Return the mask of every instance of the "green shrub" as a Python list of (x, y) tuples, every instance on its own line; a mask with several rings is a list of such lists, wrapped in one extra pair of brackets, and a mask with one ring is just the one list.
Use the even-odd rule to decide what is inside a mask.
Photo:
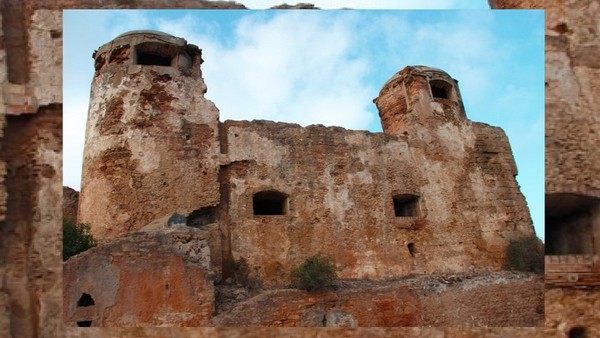
[(90, 232), (90, 226), (87, 224), (76, 224), (72, 221), (66, 218), (63, 222), (63, 261), (65, 261), (72, 256), (76, 255), (89, 249), (97, 245), (96, 241), (92, 236)]
[(304, 263), (291, 272), (291, 286), (294, 288), (311, 291), (321, 290), (330, 287), (337, 277), (336, 267), (331, 256), (325, 256), (319, 253), (306, 259)]
[(533, 235), (532, 236), (524, 237), (510, 242), (507, 248), (507, 252), (505, 264), (505, 269), (511, 270), (540, 273), (544, 273), (544, 246), (540, 239)]

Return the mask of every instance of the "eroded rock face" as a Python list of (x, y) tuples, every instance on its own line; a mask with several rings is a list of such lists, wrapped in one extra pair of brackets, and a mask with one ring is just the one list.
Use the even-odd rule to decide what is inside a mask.
[(206, 87), (200, 75), (201, 53), (197, 46), (187, 44), (185, 40), (157, 32), (144, 31), (125, 34), (99, 48), (94, 55), (96, 71), (93, 82), (87, 126), (79, 216), (79, 222), (91, 224), (92, 235), (100, 240), (108, 239), (137, 230), (154, 220), (176, 212), (186, 215), (199, 208), (213, 206), (219, 203), (218, 164), (218, 111), (212, 103), (204, 98)]
[(210, 251), (208, 243), (209, 232), (187, 227), (178, 227), (159, 231), (133, 233), (70, 258), (64, 265), (64, 292), (63, 315), (67, 326), (205, 326), (210, 322), (214, 308), (213, 272), (210, 263)]
[(395, 282), (339, 281), (335, 289), (316, 293), (294, 290), (272, 290), (238, 303), (231, 309), (214, 317), (213, 324), (217, 326), (299, 326), (303, 327), (436, 326), (541, 326), (544, 318), (543, 311), (544, 302), (541, 275), (514, 274), (508, 271), (476, 276), (463, 275), (446, 278), (442, 276), (427, 276), (410, 278)]
[(517, 8), (528, 9), (543, 9), (555, 6), (553, 7), (558, 7), (559, 3), (563, 0), (488, 0), (488, 2), (492, 8), (503, 9), (513, 9)]
[(63, 186), (63, 194), (62, 205), (63, 219), (68, 219), (74, 222), (77, 220), (78, 207), (79, 197), (79, 193), (73, 189), (65, 186)]
[[(546, 11), (546, 223), (547, 254), (599, 254), (598, 249), (600, 242), (600, 179), (598, 175), (600, 168), (600, 155), (598, 145), (600, 141), (600, 120), (596, 111), (600, 101), (597, 94), (600, 83), (600, 64), (597, 57), (600, 50), (600, 39), (598, 21), (600, 14), (600, 2), (593, 0), (521, 1), (489, 1), (493, 8), (527, 8), (545, 5)], [(575, 336), (579, 327), (586, 331), (586, 337), (600, 336), (600, 316), (597, 310), (600, 302), (600, 292), (596, 289), (567, 289), (549, 287), (546, 291), (546, 326), (559, 329), (559, 335)]]
[(420, 321), (420, 307), (417, 296), (405, 285), (388, 285), (377, 287), (344, 287), (339, 290), (314, 293), (296, 290), (280, 290), (268, 291), (240, 304), (226, 314), (214, 318), (213, 324), (217, 326), (261, 326), (322, 327), (391, 326), (417, 326)]
[(570, 288), (554, 288), (546, 290), (545, 295), (546, 326), (558, 329), (566, 334), (575, 328), (580, 327), (584, 327), (588, 337), (596, 337), (600, 336), (600, 320), (597, 309), (600, 304), (600, 297), (598, 291), (594, 291)]
[[(508, 140), (501, 129), (469, 121), (466, 117), (456, 82), (443, 72), (425, 67), (407, 67), (387, 82), (376, 101), (382, 119), (385, 133), (372, 133), (317, 126), (301, 127), (297, 125), (259, 121), (227, 121), (221, 124), (220, 133), (222, 156), (220, 175), (222, 194), (219, 223), (226, 238), (224, 272), (227, 277), (226, 263), (244, 259), (249, 265), (253, 279), (263, 281), (265, 286), (286, 285), (290, 271), (310, 256), (321, 252), (332, 255), (340, 268), (340, 278), (367, 278), (379, 280), (415, 273), (429, 273), (501, 268), (504, 264), (505, 250), (510, 240), (534, 234), (527, 206), (514, 178), (516, 169)], [(258, 208), (264, 202), (277, 209), (273, 215)], [(440, 90), (440, 98), (431, 96), (430, 85)]]

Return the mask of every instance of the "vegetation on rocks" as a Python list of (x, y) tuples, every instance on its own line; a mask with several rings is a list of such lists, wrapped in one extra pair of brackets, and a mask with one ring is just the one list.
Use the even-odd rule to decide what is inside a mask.
[(508, 246), (505, 264), (505, 269), (512, 270), (539, 273), (544, 273), (544, 244), (534, 235), (511, 241)]
[(65, 261), (71, 257), (87, 250), (97, 245), (96, 240), (91, 236), (89, 224), (78, 224), (66, 218), (63, 222), (63, 261)]
[(306, 259), (302, 264), (291, 272), (291, 286), (294, 288), (310, 291), (318, 291), (330, 287), (336, 279), (337, 277), (336, 267), (331, 256), (326, 256), (320, 253)]

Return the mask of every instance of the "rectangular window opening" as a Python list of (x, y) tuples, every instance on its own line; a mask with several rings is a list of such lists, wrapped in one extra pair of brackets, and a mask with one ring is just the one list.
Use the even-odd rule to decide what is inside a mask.
[(286, 215), (286, 206), (287, 196), (283, 193), (275, 191), (260, 191), (262, 192), (255, 193), (253, 197), (253, 211), (254, 215)]
[(600, 202), (597, 198), (573, 193), (555, 193), (546, 195), (546, 213), (545, 217), (546, 233), (546, 237), (545, 250), (547, 255), (580, 255), (597, 254), (598, 248), (595, 248), (594, 237), (595, 215), (600, 209)]
[(452, 88), (452, 86), (448, 83), (442, 80), (432, 80), (428, 83), (430, 84), (431, 91), (433, 98), (450, 99), (450, 95)]
[(400, 194), (402, 195), (397, 195), (393, 197), (393, 201), (395, 214), (396, 217), (414, 217), (418, 216), (418, 202), (419, 196), (410, 194)]
[(148, 53), (142, 53), (138, 52), (137, 59), (137, 63), (141, 65), (151, 65), (166, 66), (170, 66), (171, 64), (172, 58), (164, 56)]

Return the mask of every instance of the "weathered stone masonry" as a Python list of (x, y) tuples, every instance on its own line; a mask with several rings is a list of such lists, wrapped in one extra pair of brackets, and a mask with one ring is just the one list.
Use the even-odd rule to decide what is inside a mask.
[[(206, 230), (205, 272), (214, 282), (225, 283), (235, 277), (236, 266), (247, 263), (248, 281), (264, 287), (287, 286), (290, 271), (306, 258), (319, 252), (333, 255), (342, 279), (388, 280), (412, 274), (452, 273), (503, 268), (506, 245), (512, 240), (534, 234), (528, 210), (515, 180), (516, 168), (507, 138), (501, 129), (467, 120), (457, 82), (442, 70), (421, 66), (405, 67), (385, 83), (375, 101), (382, 120), (384, 133), (345, 130), (338, 127), (309, 126), (263, 121), (218, 121), (218, 109), (203, 96), (207, 89), (200, 74), (201, 54), (199, 48), (175, 37), (155, 31), (133, 31), (119, 36), (93, 53), (95, 69), (87, 127), (79, 221), (91, 224), (93, 234), (104, 242), (140, 230), (155, 232), (174, 212), (187, 216), (187, 225)], [(65, 315), (69, 322), (113, 325), (121, 321), (103, 311), (93, 319), (80, 320), (74, 301), (107, 286), (107, 279), (86, 277), (86, 284), (73, 278), (90, 272), (90, 260), (115, 261), (114, 254), (104, 249), (93, 249), (65, 267)], [(170, 319), (158, 319), (165, 310), (159, 307), (153, 315), (131, 314), (143, 325), (167, 324), (188, 325), (169, 314)], [(188, 315), (194, 311), (180, 304)], [(130, 268), (121, 265), (122, 273)]]
[[(578, 325), (593, 325), (587, 336), (598, 335), (597, 305), (598, 293), (581, 290), (567, 290), (553, 289), (547, 292), (546, 314), (549, 328), (389, 328), (333, 329), (323, 330), (312, 328), (297, 329), (263, 328), (64, 328), (62, 316), (52, 313), (51, 308), (60, 312), (60, 305), (53, 307), (46, 303), (42, 306), (25, 309), (20, 308), (20, 302), (12, 302), (11, 299), (23, 299), (18, 290), (6, 288), (5, 283), (0, 280), (0, 335), (8, 337), (144, 337), (162, 337), (169, 336), (192, 337), (204, 336), (217, 337), (254, 337), (258, 336), (305, 337), (390, 337), (394, 336), (438, 338), (451, 337), (475, 337), (496, 338), (509, 336), (516, 337), (568, 337), (571, 328)], [(5, 0), (0, 3), (3, 18), (15, 18), (18, 25), (10, 25), (3, 20), (0, 49), (0, 70), (3, 86), (8, 85), (7, 72), (23, 72), (26, 66), (13, 64), (8, 68), (5, 55), (9, 45), (6, 27), (16, 27), (29, 43), (19, 43), (16, 54), (25, 49), (28, 44), (38, 43), (38, 39), (46, 39), (41, 35), (36, 35), (35, 40), (27, 37), (33, 15), (50, 18), (57, 26), (48, 31), (48, 36), (60, 36), (61, 30), (59, 18), (62, 8), (163, 8), (167, 7), (192, 8), (245, 8), (234, 3), (188, 0), (177, 1), (147, 0), (118, 1), (68, 0), (52, 2), (44, 0), (29, 0), (17, 1)], [(556, 49), (549, 49), (547, 43), (547, 58), (553, 50), (561, 62), (547, 61), (547, 72), (571, 73), (572, 65), (579, 63), (578, 59), (586, 54), (568, 54), (569, 45), (579, 42), (568, 33), (576, 30), (582, 32), (588, 29), (591, 36), (599, 37), (593, 20), (598, 15), (589, 7), (598, 1), (592, 0), (490, 0), (491, 8), (546, 8), (546, 35), (561, 36), (569, 43), (555, 45)], [(42, 245), (40, 250), (46, 258), (41, 263), (44, 267), (57, 272), (44, 274), (46, 282), (59, 286), (42, 288), (40, 294), (45, 300), (55, 299), (58, 305), (62, 296), (59, 245)], [(47, 244), (60, 242), (60, 232), (32, 232), (31, 241), (21, 241), (14, 231), (3, 232), (1, 249), (5, 252), (31, 247), (33, 242), (44, 238)], [(21, 262), (32, 254), (26, 248), (21, 251), (22, 260), (2, 261), (0, 275), (7, 276), (7, 271), (22, 270)], [(60, 76), (60, 66), (52, 61), (53, 57), (34, 59), (25, 56), (22, 61), (29, 60), (33, 63), (40, 63), (46, 70), (55, 69)], [(56, 211), (57, 217), (52, 227), (58, 229), (60, 215), (58, 202), (53, 203), (40, 203), (32, 207)], [(588, 170), (593, 171), (592, 167), (560, 162), (561, 170), (569, 168), (575, 172)], [(557, 101), (565, 94), (576, 94), (576, 90), (572, 87), (547, 96), (547, 100)], [(577, 78), (586, 77), (593, 83), (599, 78), (585, 69), (577, 73)], [(58, 53), (47, 53), (57, 57), (61, 56), (60, 39), (56, 37), (51, 44), (57, 48)], [(576, 104), (571, 103), (563, 113), (565, 117), (574, 115)], [(60, 178), (56, 176), (45, 183), (49, 185), (55, 184), (60, 190)], [(0, 107), (0, 124), (4, 123), (6, 107), (4, 103)], [(36, 326), (42, 329), (27, 334), (23, 330)], [(590, 134), (582, 134), (580, 141), (583, 146)], [(34, 279), (28, 279), (21, 285), (33, 285)], [(0, 187), (0, 194), (5, 191), (6, 179)], [(27, 219), (27, 214), (17, 213), (18, 218)], [(588, 46), (598, 46), (598, 42), (588, 42)], [(47, 80), (56, 82), (59, 77), (52, 77)], [(15, 3), (25, 9), (14, 8)], [(586, 317), (580, 316), (582, 307)], [(7, 159), (2, 158), (1, 167)], [(25, 24), (18, 24), (19, 19)], [(6, 125), (0, 131), (5, 131)]]
[[(93, 234), (100, 239), (107, 239), (140, 229), (151, 222), (176, 212), (186, 215), (212, 207), (224, 241), (220, 242), (224, 267), (244, 258), (253, 268), (254, 277), (269, 285), (286, 284), (289, 271), (307, 257), (320, 251), (331, 253), (342, 268), (341, 277), (383, 279), (414, 273), (428, 273), (502, 267), (504, 249), (510, 240), (533, 233), (527, 207), (514, 178), (516, 170), (508, 142), (502, 130), (467, 120), (457, 84), (443, 71), (421, 66), (405, 68), (384, 85), (376, 102), (383, 122), (384, 134), (377, 134), (316, 126), (305, 128), (283, 123), (231, 121), (218, 123), (218, 110), (202, 96), (206, 90), (200, 71), (200, 50), (181, 39), (155, 32), (125, 33), (94, 53), (96, 72), (93, 83), (87, 131), (79, 220), (91, 224)], [(270, 194), (265, 203), (284, 203), (276, 215), (259, 215), (256, 209), (261, 195)], [(407, 214), (399, 215), (400, 208), (412, 208)], [(271, 201), (278, 193), (282, 201)]]

